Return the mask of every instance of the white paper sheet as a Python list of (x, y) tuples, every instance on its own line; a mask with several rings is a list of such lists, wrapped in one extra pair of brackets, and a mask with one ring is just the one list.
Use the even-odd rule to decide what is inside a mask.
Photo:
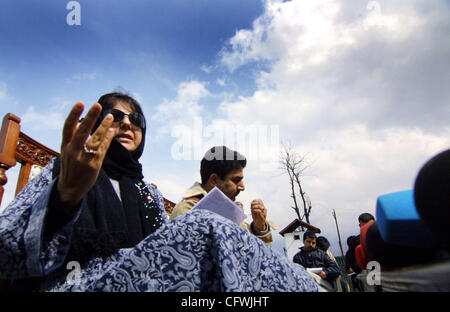
[(232, 201), (222, 192), (215, 186), (211, 191), (194, 206), (193, 209), (203, 209), (211, 211), (231, 220), (237, 224), (239, 224), (247, 218), (242, 209), (239, 207)]
[(307, 271), (318, 274), (319, 273), (324, 270), (321, 268), (307, 268)]

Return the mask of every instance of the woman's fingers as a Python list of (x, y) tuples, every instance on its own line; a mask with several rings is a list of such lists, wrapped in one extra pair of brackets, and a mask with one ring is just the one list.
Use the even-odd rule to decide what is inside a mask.
[(101, 123), (92, 136), (88, 138), (94, 126), (102, 111), (102, 107), (97, 103), (92, 106), (87, 113), (83, 121), (78, 126), (78, 120), (84, 107), (81, 102), (76, 104), (66, 120), (63, 132), (63, 139), (61, 155), (61, 169), (60, 178), (58, 182), (58, 189), (60, 193), (60, 199), (69, 206), (77, 204), (90, 188), (94, 185), (111, 141), (116, 134), (117, 129), (111, 128), (114, 120), (112, 115), (108, 114)]
[(75, 149), (82, 149), (94, 126), (97, 120), (100, 115), (102, 109), (100, 104), (95, 103), (89, 110), (86, 116), (78, 127), (73, 139), (72, 143)]
[(84, 104), (81, 102), (77, 102), (73, 107), (65, 121), (63, 129), (62, 140), (61, 148), (65, 147), (72, 139), (75, 132), (77, 128), (78, 122), (82, 112), (84, 109)]
[(116, 130), (112, 129), (113, 128), (108, 128), (98, 149), (99, 152), (103, 159), (104, 156), (109, 148), (110, 144), (112, 140), (116, 135)]
[(111, 126), (113, 122), (113, 116), (109, 113), (102, 121), (98, 128), (96, 130), (85, 144), (88, 149), (97, 150), (105, 137), (106, 134), (108, 130)]

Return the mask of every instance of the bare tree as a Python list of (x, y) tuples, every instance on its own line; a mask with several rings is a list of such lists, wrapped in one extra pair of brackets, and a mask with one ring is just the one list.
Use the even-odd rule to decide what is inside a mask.
[[(281, 166), (280, 169), (288, 174), (290, 182), (291, 194), (294, 204), (291, 208), (294, 210), (300, 220), (305, 219), (307, 223), (310, 223), (309, 218), (311, 212), (312, 206), (310, 198), (303, 189), (302, 184), (302, 179), (304, 172), (310, 165), (306, 163), (306, 154), (301, 155), (293, 150), (290, 144), (282, 144), (283, 148), (281, 152), (279, 162)], [(301, 208), (303, 208), (303, 217), (301, 214)], [(301, 201), (302, 207), (299, 206), (299, 201)]]

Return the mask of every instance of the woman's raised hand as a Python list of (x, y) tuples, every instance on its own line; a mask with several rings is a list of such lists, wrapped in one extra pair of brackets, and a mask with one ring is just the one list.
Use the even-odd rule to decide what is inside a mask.
[(61, 168), (57, 185), (58, 190), (61, 202), (67, 206), (72, 207), (76, 207), (87, 192), (92, 188), (95, 183), (99, 173), (107, 151), (113, 138), (115, 137), (117, 130), (110, 128), (113, 122), (113, 117), (110, 113), (105, 117), (95, 132), (89, 137), (90, 134), (97, 120), (101, 113), (102, 108), (100, 104), (96, 103), (90, 108), (86, 116), (80, 124), (79, 119), (84, 109), (84, 103), (78, 102), (74, 106), (65, 121), (62, 138), (61, 151)]

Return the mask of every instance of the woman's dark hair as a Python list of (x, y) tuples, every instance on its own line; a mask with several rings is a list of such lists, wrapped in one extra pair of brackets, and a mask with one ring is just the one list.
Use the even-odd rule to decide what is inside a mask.
[(314, 232), (310, 230), (308, 230), (304, 233), (303, 237), (303, 241), (307, 240), (306, 239), (306, 238), (310, 238), (315, 239), (317, 238)]
[(230, 172), (235, 169), (245, 168), (246, 164), (246, 158), (242, 155), (236, 151), (230, 149), (225, 146), (215, 146), (208, 150), (205, 154), (201, 162), (201, 166), (200, 170), (202, 185), (206, 184), (211, 174), (216, 173), (222, 180)]
[(118, 92), (113, 92), (101, 96), (98, 101), (99, 105), (100, 103), (103, 111), (108, 109), (112, 109), (117, 103), (118, 102), (124, 102), (130, 105), (133, 110), (140, 113), (140, 114), (144, 115), (141, 107), (137, 100), (126, 94)]
[(327, 251), (329, 249), (330, 245), (330, 244), (326, 237), (322, 236), (318, 236), (316, 242), (316, 246), (320, 249), (324, 251)]

